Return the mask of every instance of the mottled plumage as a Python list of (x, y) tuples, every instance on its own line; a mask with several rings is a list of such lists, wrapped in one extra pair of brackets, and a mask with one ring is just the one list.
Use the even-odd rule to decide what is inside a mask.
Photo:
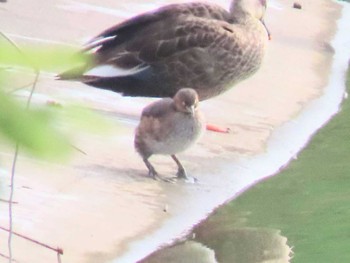
[(238, 82), (248, 77), (258, 70), (263, 59), (267, 38), (267, 32), (262, 20), (266, 9), (266, 0), (233, 0), (229, 12), (217, 5), (199, 2), (168, 5), (151, 12), (145, 13), (125, 21), (104, 31), (89, 42), (83, 51), (92, 53), (93, 60), (90, 64), (62, 73), (58, 78), (79, 80), (89, 85), (118, 92), (128, 96), (163, 97), (173, 97), (178, 90), (183, 87), (190, 87), (196, 90), (200, 100), (208, 99), (225, 91)]
[(148, 160), (151, 155), (156, 154), (170, 155), (178, 165), (178, 177), (187, 177), (185, 170), (174, 154), (176, 154), (185, 150), (195, 143), (199, 139), (204, 127), (204, 121), (198, 109), (198, 94), (192, 89), (182, 89), (175, 94), (174, 99), (169, 98), (165, 98), (150, 104), (143, 110), (139, 124), (135, 132), (135, 138), (134, 142), (135, 148), (142, 158), (149, 170), (149, 175), (156, 179), (157, 173)]

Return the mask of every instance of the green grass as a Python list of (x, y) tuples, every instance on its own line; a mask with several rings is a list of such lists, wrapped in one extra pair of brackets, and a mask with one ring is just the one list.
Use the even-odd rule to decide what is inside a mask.
[[(293, 248), (294, 254), (292, 262), (309, 263), (350, 262), (349, 248), (350, 244), (350, 100), (345, 100), (342, 105), (342, 110), (322, 129), (315, 135), (307, 147), (299, 155), (298, 160), (293, 161), (285, 170), (278, 175), (258, 184), (227, 205), (220, 209), (204, 223), (195, 229), (199, 241), (215, 250), (220, 263), (224, 263), (234, 259), (237, 253), (236, 248), (238, 242), (231, 242), (234, 230), (248, 228), (266, 230), (276, 229), (281, 230), (281, 235), (287, 237), (287, 244)], [(350, 91), (350, 73), (348, 73), (347, 90)], [(218, 236), (226, 233), (225, 239), (221, 243)], [(239, 253), (248, 248), (240, 248)], [(255, 262), (247, 259), (244, 262)]]

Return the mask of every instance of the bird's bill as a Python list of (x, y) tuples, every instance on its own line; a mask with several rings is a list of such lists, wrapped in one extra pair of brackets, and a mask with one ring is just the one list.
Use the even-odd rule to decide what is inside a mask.
[(266, 25), (264, 20), (262, 19), (260, 20), (263, 25), (264, 26), (266, 30), (268, 35), (268, 39), (271, 40), (271, 34), (267, 26)]
[(191, 106), (186, 107), (187, 111), (191, 114), (194, 115), (195, 113), (195, 106), (193, 105)]

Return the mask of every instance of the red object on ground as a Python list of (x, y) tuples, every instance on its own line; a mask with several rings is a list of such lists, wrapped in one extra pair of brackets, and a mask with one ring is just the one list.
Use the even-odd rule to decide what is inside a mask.
[(228, 128), (223, 128), (215, 125), (209, 124), (207, 124), (206, 127), (206, 129), (211, 131), (223, 133), (229, 133), (230, 131), (230, 129)]

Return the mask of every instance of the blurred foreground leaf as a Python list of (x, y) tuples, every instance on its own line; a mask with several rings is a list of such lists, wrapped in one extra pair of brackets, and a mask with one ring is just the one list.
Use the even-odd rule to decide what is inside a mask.
[(62, 108), (60, 113), (56, 113), (57, 117), (59, 117), (61, 122), (66, 124), (70, 130), (82, 130), (97, 133), (104, 133), (110, 131), (112, 127), (111, 123), (101, 116), (92, 111), (91, 110), (79, 105), (67, 105)]
[(56, 158), (61, 157), (69, 152), (70, 146), (66, 138), (55, 130), (50, 123), (50, 115), (48, 111), (41, 111), (25, 110), (22, 106), (0, 90), (0, 133), (4, 134), (8, 139), (22, 146), (31, 153), (41, 157)]
[(69, 68), (79, 65), (86, 64), (89, 58), (89, 55), (78, 52), (75, 48), (68, 46), (61, 46), (43, 45), (33, 46), (27, 45), (20, 48), (20, 52), (10, 43), (4, 39), (0, 39), (0, 65), (5, 66), (12, 67), (10, 66), (17, 67), (34, 68), (46, 71), (58, 71)]
[[(88, 57), (72, 47), (42, 44), (34, 46), (26, 45), (19, 47), (10, 39), (5, 35), (0, 32), (3, 37), (2, 39), (0, 35), (0, 135), (4, 135), (6, 139), (19, 144), (20, 146), (36, 156), (50, 158), (57, 158), (65, 155), (70, 150), (77, 147), (69, 143), (67, 137), (62, 134), (69, 134), (75, 136), (76, 130), (81, 129), (93, 131), (105, 131), (108, 127), (107, 122), (92, 112), (87, 110), (82, 107), (73, 106), (61, 107), (63, 105), (53, 102), (48, 102), (47, 106), (58, 106), (56, 107), (48, 107), (39, 110), (27, 109), (20, 103), (16, 101), (9, 95), (5, 93), (5, 87), (6, 89), (13, 84), (17, 84), (15, 80), (23, 78), (23, 71), (15, 69), (22, 68), (27, 68), (37, 74), (39, 70), (57, 72), (88, 63)], [(35, 88), (36, 83), (33, 83), (32, 89)], [(11, 70), (11, 77), (8, 76)]]

